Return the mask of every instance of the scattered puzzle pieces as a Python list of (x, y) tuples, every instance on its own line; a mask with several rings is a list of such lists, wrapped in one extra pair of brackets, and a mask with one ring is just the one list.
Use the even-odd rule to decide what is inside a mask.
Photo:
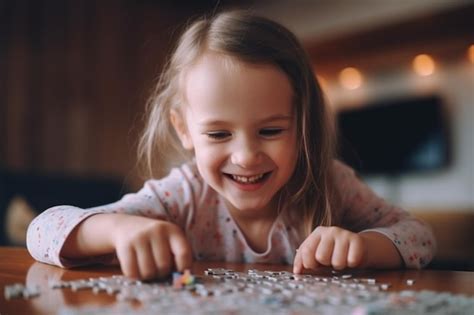
[(4, 291), (4, 296), (6, 300), (14, 299), (19, 298), (24, 298), (26, 299), (36, 297), (40, 295), (40, 288), (37, 286), (27, 287), (20, 283), (16, 283), (12, 285), (5, 286)]
[(191, 273), (189, 269), (188, 269), (183, 273), (175, 272), (172, 274), (173, 282), (173, 287), (176, 289), (181, 289), (185, 287), (185, 286), (189, 286), (195, 284), (195, 278)]
[[(474, 307), (474, 297), (429, 291), (413, 291), (389, 292), (390, 283), (382, 283), (373, 278), (360, 278), (334, 271), (331, 276), (296, 275), (286, 271), (271, 271), (249, 270), (245, 273), (221, 268), (210, 268), (205, 271), (203, 276), (192, 275), (189, 269), (183, 273), (175, 273), (169, 281), (153, 282), (143, 282), (120, 276), (105, 277), (54, 282), (49, 284), (51, 289), (90, 290), (97, 294), (105, 293), (116, 296), (117, 302), (111, 306), (64, 308), (59, 311), (60, 315), (98, 314), (103, 315), (122, 313), (145, 314), (247, 314), (291, 314), (295, 315), (318, 314), (389, 315), (416, 314), (471, 314)], [(40, 293), (33, 290), (25, 294), (25, 288), (21, 283), (5, 287), (5, 295), (8, 299), (18, 297), (28, 298)], [(140, 307), (135, 303), (128, 302), (139, 302)]]

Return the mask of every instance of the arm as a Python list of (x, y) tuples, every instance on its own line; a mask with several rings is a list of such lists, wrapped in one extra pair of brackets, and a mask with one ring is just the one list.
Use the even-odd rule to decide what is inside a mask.
[(294, 267), (294, 273), (300, 273), (303, 268), (312, 269), (316, 268), (320, 265), (331, 266), (336, 269), (350, 268), (398, 268), (404, 266), (411, 268), (420, 268), (428, 263), (434, 255), (435, 245), (434, 235), (427, 225), (409, 215), (406, 211), (390, 205), (374, 194), (370, 188), (357, 179), (353, 170), (337, 162), (335, 175), (336, 185), (342, 198), (339, 212), (335, 216), (341, 218), (341, 227), (318, 227), (304, 240), (295, 256)]
[[(97, 216), (101, 216), (107, 214), (129, 214), (145, 216), (156, 219), (169, 219), (166, 211), (160, 200), (153, 192), (153, 183), (147, 183), (141, 191), (135, 194), (125, 195), (121, 200), (114, 203), (102, 206), (86, 209), (70, 206), (58, 206), (48, 209), (39, 215), (30, 223), (27, 233), (27, 246), (30, 253), (35, 259), (39, 261), (64, 267), (69, 267), (94, 263), (107, 262), (111, 260), (111, 254), (106, 257), (100, 255), (114, 252), (110, 248), (110, 242), (108, 247), (93, 253), (99, 255), (80, 255), (81, 259), (68, 259), (62, 255), (65, 243), (69, 241), (70, 235), (78, 232), (78, 227), (90, 219), (94, 218), (91, 222), (95, 221)], [(105, 233), (111, 229), (108, 225), (101, 230)], [(69, 258), (78, 258), (78, 257), (71, 254)], [(102, 240), (95, 239), (95, 242)], [(78, 243), (79, 250), (81, 249)]]
[(347, 268), (399, 268), (402, 264), (402, 260), (398, 251), (390, 239), (379, 233), (375, 232), (370, 232), (354, 233), (345, 229), (335, 226), (327, 227), (319, 226), (307, 237), (298, 250), (295, 256), (293, 272), (298, 274), (302, 272), (303, 268), (310, 269), (315, 269), (321, 266), (331, 266), (338, 271)]
[(64, 243), (61, 255), (66, 258), (80, 258), (108, 254), (116, 252), (122, 271), (125, 275), (133, 278), (150, 279), (157, 277), (163, 277), (169, 274), (175, 265), (179, 271), (190, 268), (192, 259), (191, 249), (181, 229), (174, 224), (164, 221), (138, 216), (123, 214), (99, 214), (90, 217), (77, 226), (71, 233)]
[[(147, 219), (154, 224), (165, 221), (172, 222), (183, 229), (191, 218), (194, 196), (200, 192), (198, 184), (188, 179), (195, 178), (192, 167), (183, 167), (172, 171), (169, 176), (161, 180), (148, 181), (138, 193), (126, 195), (119, 201), (111, 204), (87, 209), (83, 209), (71, 206), (58, 206), (46, 210), (32, 221), (27, 231), (27, 244), (29, 252), (36, 260), (64, 267), (69, 267), (101, 262), (109, 262), (114, 255), (113, 241), (117, 242), (117, 238), (111, 237), (121, 233), (109, 233), (113, 230), (122, 230), (122, 235), (131, 235), (123, 232), (129, 229), (123, 222), (129, 223)], [(127, 220), (117, 220), (125, 215)]]
[(75, 227), (66, 239), (61, 250), (61, 256), (72, 259), (77, 258), (82, 258), (90, 256), (97, 256), (111, 254), (115, 251), (113, 235), (113, 231), (117, 217), (124, 216), (119, 214), (96, 214), (84, 220)]
[(398, 250), (392, 241), (384, 235), (380, 233), (368, 231), (359, 233), (365, 243), (366, 248), (371, 249), (367, 251), (367, 255), (365, 260), (362, 265), (362, 267), (367, 268), (387, 268), (385, 269), (394, 268), (392, 269), (403, 267), (403, 261)]
[[(404, 210), (399, 207), (391, 205), (375, 194), (366, 184), (359, 180), (352, 169), (339, 162), (336, 162), (336, 181), (337, 187), (341, 193), (342, 202), (341, 209), (341, 227), (360, 234), (371, 233), (370, 241), (373, 242), (376, 237), (385, 240), (390, 240), (393, 246), (398, 252), (402, 260), (401, 266), (405, 266), (409, 268), (420, 268), (428, 264), (434, 255), (436, 243), (435, 239), (430, 227), (423, 222), (417, 219)], [(370, 249), (373, 251), (373, 256), (378, 256), (383, 259), (387, 258), (385, 252), (377, 252), (379, 245)]]

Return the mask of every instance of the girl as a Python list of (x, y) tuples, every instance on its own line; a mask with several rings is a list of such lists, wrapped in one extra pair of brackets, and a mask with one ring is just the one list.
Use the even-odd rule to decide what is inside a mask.
[(296, 38), (286, 29), (272, 21), (243, 12), (233, 11), (195, 22), (183, 34), (159, 82), (149, 105), (149, 119), (139, 147), (140, 156), (147, 164), (150, 171), (156, 170), (156, 161), (163, 163), (163, 157), (176, 159), (176, 149), (190, 158), (173, 169), (168, 176), (160, 180), (149, 180), (138, 193), (126, 195), (116, 203), (88, 209), (65, 206), (52, 207), (40, 215), (30, 224), (27, 235), (29, 252), (37, 260), (66, 267), (118, 259), (124, 275), (144, 279), (166, 276), (173, 268), (181, 271), (191, 265), (192, 259), (258, 263), (293, 263), (295, 274), (321, 265), (336, 268), (419, 268), (429, 263), (434, 251), (434, 238), (429, 228), (399, 208), (388, 205), (357, 179), (352, 169), (333, 159), (334, 135), (319, 85), (315, 80), (309, 60)]

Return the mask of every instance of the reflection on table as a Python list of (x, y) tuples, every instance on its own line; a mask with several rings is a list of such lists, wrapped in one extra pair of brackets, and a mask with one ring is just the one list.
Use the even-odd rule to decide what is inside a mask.
[[(63, 307), (104, 306), (110, 306), (116, 303), (115, 297), (104, 293), (95, 294), (90, 290), (82, 290), (75, 293), (69, 289), (52, 289), (48, 286), (53, 282), (102, 277), (109, 277), (116, 274), (120, 274), (120, 269), (116, 267), (104, 266), (94, 266), (72, 269), (65, 269), (36, 262), (30, 257), (25, 249), (0, 247), (0, 288), (18, 282), (31, 286), (38, 285), (41, 289), (41, 296), (26, 300), (5, 300), (3, 293), (0, 302), (0, 310), (2, 315), (9, 314), (53, 314)], [(355, 277), (368, 278), (373, 278), (382, 283), (391, 283), (388, 292), (393, 292), (405, 290), (426, 290), (443, 291), (474, 296), (474, 273), (470, 272), (439, 271), (433, 270), (395, 270), (387, 271), (365, 270), (346, 271)], [(238, 264), (215, 262), (195, 262), (192, 269), (193, 274), (202, 275), (207, 268), (222, 268), (246, 272), (250, 269), (282, 271), (291, 271), (291, 266), (278, 265)], [(313, 273), (319, 276), (328, 277), (333, 276), (330, 269), (322, 269)], [(414, 285), (408, 285), (406, 280), (414, 280)]]

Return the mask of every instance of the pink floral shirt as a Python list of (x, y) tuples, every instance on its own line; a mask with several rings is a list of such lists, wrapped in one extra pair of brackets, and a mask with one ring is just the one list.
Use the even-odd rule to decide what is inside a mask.
[[(183, 229), (193, 250), (194, 259), (235, 262), (292, 264), (296, 250), (304, 240), (298, 233), (296, 228), (279, 216), (275, 221), (268, 236), (267, 249), (263, 252), (256, 252), (248, 244), (244, 236), (229, 212), (222, 197), (203, 181), (194, 163), (188, 163), (172, 170), (168, 176), (159, 180), (149, 180), (139, 192), (125, 195), (122, 199), (114, 203), (93, 208), (83, 209), (71, 206), (57, 206), (44, 211), (31, 222), (27, 234), (27, 246), (31, 255), (39, 261), (64, 267), (68, 267), (97, 262), (104, 262), (104, 257), (93, 257), (82, 260), (68, 260), (60, 256), (61, 250), (67, 237), (78, 224), (90, 216), (100, 213), (123, 213), (167, 220), (176, 224)], [(340, 219), (341, 227), (356, 232), (370, 230), (382, 233), (394, 243), (408, 268), (420, 268), (428, 264), (434, 255), (435, 247), (434, 237), (429, 227), (403, 210), (388, 204), (357, 178), (353, 170), (340, 162), (334, 161), (336, 187), (342, 197), (342, 204), (335, 215)]]

